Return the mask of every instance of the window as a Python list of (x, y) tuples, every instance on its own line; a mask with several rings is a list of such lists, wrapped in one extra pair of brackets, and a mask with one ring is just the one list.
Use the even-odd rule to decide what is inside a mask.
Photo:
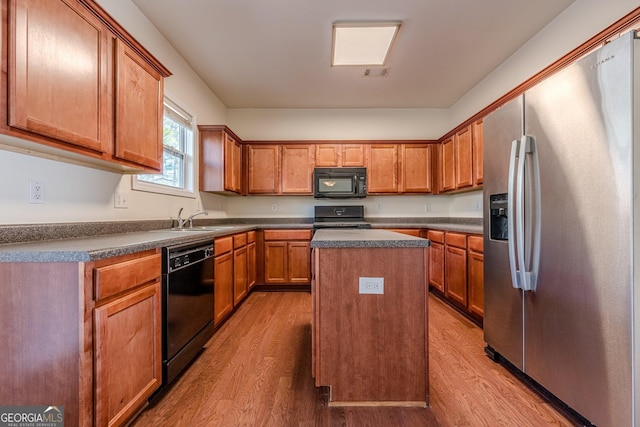
[(133, 177), (132, 189), (189, 197), (195, 197), (194, 188), (194, 137), (192, 116), (169, 99), (165, 98), (164, 105), (163, 141), (164, 148), (163, 155), (162, 174), (141, 174)]

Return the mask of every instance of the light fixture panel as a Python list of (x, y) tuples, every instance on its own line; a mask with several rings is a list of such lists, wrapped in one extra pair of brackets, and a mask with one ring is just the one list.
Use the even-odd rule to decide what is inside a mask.
[(390, 52), (398, 33), (401, 24), (397, 22), (385, 22), (381, 23), (333, 23), (333, 41), (332, 66), (379, 66), (386, 65)]

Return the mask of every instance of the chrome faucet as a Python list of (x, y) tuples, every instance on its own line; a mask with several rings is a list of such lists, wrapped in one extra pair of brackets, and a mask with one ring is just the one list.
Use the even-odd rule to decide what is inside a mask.
[(186, 221), (181, 218), (181, 214), (184, 208), (182, 207), (181, 207), (177, 216), (177, 224), (178, 228), (182, 228), (184, 225)]
[(183, 223), (188, 221), (189, 223), (189, 228), (192, 228), (193, 226), (193, 219), (195, 216), (202, 215), (208, 216), (208, 211), (199, 211), (189, 216)]

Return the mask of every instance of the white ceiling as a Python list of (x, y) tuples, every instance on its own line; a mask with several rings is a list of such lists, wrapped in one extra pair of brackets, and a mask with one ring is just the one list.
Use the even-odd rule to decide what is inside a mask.
[[(228, 108), (448, 108), (575, 0), (249, 0), (132, 0), (180, 53)], [(364, 77), (364, 68), (330, 68), (332, 23), (336, 21), (362, 21), (366, 20), (382, 21), (399, 20), (404, 22), (389, 62), (390, 72), (386, 77)]]

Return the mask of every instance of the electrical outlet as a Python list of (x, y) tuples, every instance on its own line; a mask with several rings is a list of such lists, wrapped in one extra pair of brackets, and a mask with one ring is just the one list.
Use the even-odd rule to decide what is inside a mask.
[(45, 203), (45, 186), (43, 182), (29, 181), (29, 204), (41, 204)]
[(425, 212), (430, 212), (431, 210), (431, 204), (429, 203), (425, 203), (424, 208)]
[(359, 294), (384, 294), (384, 278), (380, 277), (359, 277)]
[(124, 192), (116, 192), (114, 196), (114, 208), (121, 209), (128, 209), (128, 193)]
[(275, 204), (272, 204), (271, 209), (272, 212), (276, 212), (277, 210), (277, 204), (273, 203)]

